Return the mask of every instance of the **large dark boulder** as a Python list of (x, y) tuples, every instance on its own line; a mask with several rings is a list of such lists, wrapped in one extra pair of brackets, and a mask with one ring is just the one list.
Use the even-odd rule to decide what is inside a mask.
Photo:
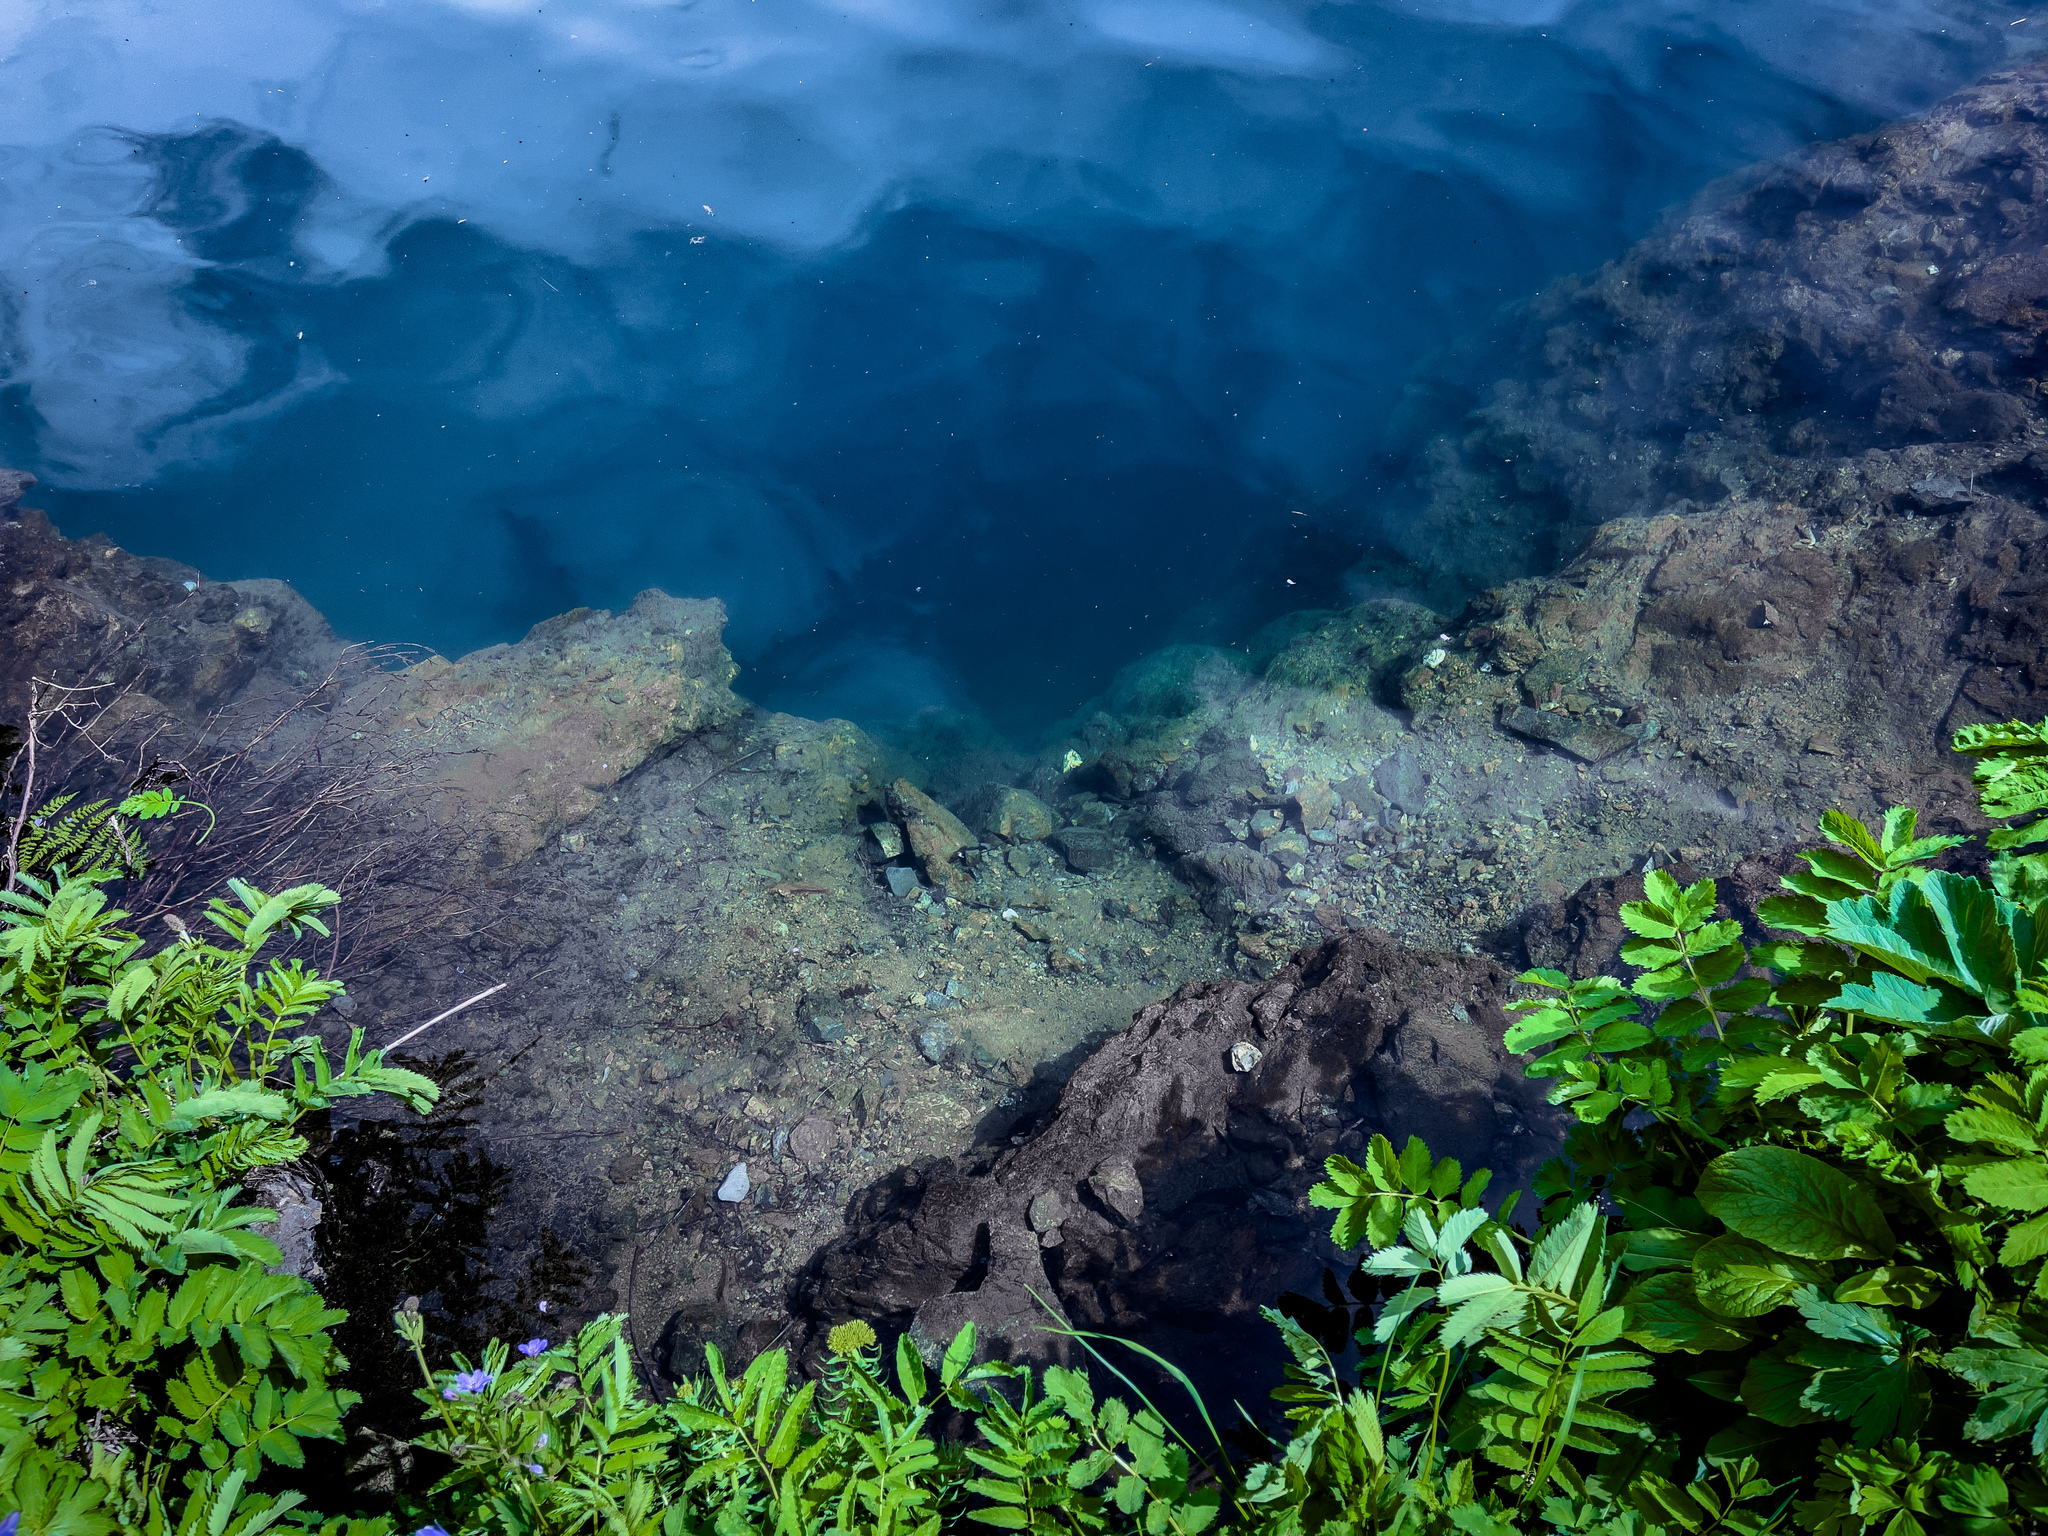
[(1558, 1144), (1560, 1123), (1501, 1045), (1508, 975), (1490, 959), (1413, 952), (1378, 929), (1359, 929), (1304, 952), (1267, 982), (1196, 982), (1146, 1009), (1074, 1072), (1048, 1122), (1022, 1144), (974, 1164), (902, 1174), (867, 1192), (851, 1213), (848, 1234), (821, 1253), (798, 1285), (797, 1304), (815, 1333), (850, 1316), (910, 1330), (924, 1348), (941, 1347), (965, 1320), (977, 1323), (986, 1354), (1045, 1361), (1060, 1351), (1039, 1326), (1056, 1316), (1144, 1343), (1187, 1368), (1212, 1404), (1260, 1406), (1278, 1371), (1275, 1339), (1257, 1312), (1290, 1291), (1321, 1294), (1321, 1270), (1348, 1266), (1328, 1241), (1328, 1217), (1305, 1202), (1329, 1154), (1360, 1155), (1372, 1134), (1421, 1135), (1436, 1154), (1494, 1168), (1496, 1195), (1523, 1184)]

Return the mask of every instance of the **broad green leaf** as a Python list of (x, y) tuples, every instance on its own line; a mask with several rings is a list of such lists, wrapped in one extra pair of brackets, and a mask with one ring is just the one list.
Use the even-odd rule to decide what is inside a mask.
[(1928, 1395), (1928, 1380), (1890, 1316), (1861, 1305), (1828, 1301), (1813, 1289), (1802, 1292), (1796, 1303), (1816, 1338), (1798, 1347), (1791, 1361), (1814, 1369), (1815, 1375), (1800, 1397), (1802, 1406), (1830, 1417), (1851, 1420), (1857, 1445), (1875, 1445), (1915, 1430), (1924, 1416)]
[(1794, 1257), (1815, 1260), (1850, 1258), (1881, 1259), (1896, 1245), (1889, 1227), (1868, 1187), (1817, 1159), (1787, 1148), (1760, 1145), (1741, 1148), (1716, 1158), (1702, 1174), (1697, 1195), (1706, 1209), (1740, 1235)]
[(1620, 920), (1634, 933), (1646, 939), (1668, 939), (1676, 936), (1678, 930), (1673, 924), (1658, 917), (1644, 903), (1625, 903), (1619, 909)]
[(1933, 1305), (1950, 1283), (1945, 1277), (1925, 1267), (1905, 1265), (1886, 1265), (1870, 1270), (1846, 1280), (1836, 1287), (1833, 1296), (1834, 1301), (1901, 1307), (1915, 1310)]
[(1698, 1300), (1693, 1275), (1688, 1271), (1666, 1271), (1645, 1276), (1631, 1287), (1623, 1299), (1629, 1317), (1625, 1338), (1656, 1353), (1740, 1350), (1752, 1340), (1753, 1334), (1732, 1321), (1707, 1310)]
[(1776, 1252), (1747, 1238), (1731, 1235), (1714, 1239), (1699, 1250), (1693, 1262), (1696, 1293), (1703, 1306), (1731, 1318), (1759, 1317), (1786, 1304), (1801, 1287), (1825, 1284), (1829, 1277), (1813, 1264), (1801, 1258)]
[(974, 1353), (976, 1329), (972, 1321), (965, 1322), (946, 1349), (941, 1365), (941, 1381), (944, 1386), (953, 1387), (971, 1362)]
[(1946, 1023), (1969, 1015), (1967, 1007), (1948, 998), (1935, 986), (1918, 985), (1888, 971), (1876, 971), (1869, 982), (1846, 984), (1824, 1005), (1833, 1009), (1858, 1012), (1875, 1019), (1908, 1024)]
[(2004, 1347), (1968, 1348), (1948, 1351), (1941, 1362), (1966, 1380), (1981, 1393), (1964, 1431), (1970, 1438), (1982, 1441), (1998, 1440), (2021, 1435), (2030, 1435), (2030, 1450), (2036, 1458), (2048, 1454), (2048, 1354), (2027, 1344)]
[(1757, 909), (1758, 920), (1768, 927), (1804, 934), (1816, 939), (1830, 937), (1826, 906), (1819, 900), (1805, 895), (1776, 895), (1760, 900)]
[(1964, 1187), (1972, 1196), (2007, 1209), (2033, 1211), (2048, 1207), (2048, 1158), (2037, 1156), (1994, 1162), (1972, 1169), (1964, 1178)]
[(290, 1102), (283, 1095), (244, 1085), (212, 1089), (179, 1102), (176, 1107), (173, 1128), (182, 1128), (206, 1119), (249, 1116), (275, 1121), (287, 1121), (296, 1117)]
[(1814, 1340), (1803, 1328), (1796, 1328), (1753, 1358), (1743, 1372), (1739, 1397), (1751, 1414), (1783, 1429), (1819, 1422), (1823, 1415), (1804, 1404), (1803, 1398), (1815, 1375), (1814, 1369), (1797, 1363), (1790, 1358), (1805, 1344)]

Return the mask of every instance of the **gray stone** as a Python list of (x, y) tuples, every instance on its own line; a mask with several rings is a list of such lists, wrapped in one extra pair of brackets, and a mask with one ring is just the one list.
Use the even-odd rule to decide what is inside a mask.
[(893, 859), (900, 857), (905, 849), (901, 832), (893, 823), (881, 822), (868, 827), (869, 832), (884, 858)]
[(1312, 778), (1303, 780), (1292, 796), (1303, 829), (1311, 834), (1327, 826), (1335, 818), (1338, 807), (1338, 798), (1327, 782)]
[(892, 865), (885, 870), (885, 877), (892, 894), (901, 899), (912, 899), (922, 886), (916, 871), (902, 866)]
[(249, 1170), (240, 1180), (257, 1202), (277, 1212), (276, 1221), (261, 1224), (255, 1229), (275, 1242), (281, 1253), (280, 1264), (268, 1267), (269, 1274), (291, 1274), (316, 1284), (327, 1277), (317, 1258), (317, 1230), (323, 1214), (323, 1203), (317, 1198), (315, 1181), (290, 1165), (272, 1165)]
[(1027, 1213), (1027, 1219), (1032, 1231), (1043, 1234), (1058, 1228), (1065, 1218), (1064, 1206), (1056, 1192), (1048, 1191), (1039, 1194), (1030, 1202)]
[(928, 1062), (938, 1064), (944, 1061), (952, 1044), (951, 1032), (944, 1023), (935, 1023), (921, 1032), (917, 1040), (918, 1049)]
[(1305, 858), (1309, 850), (1308, 840), (1301, 834), (1289, 830), (1268, 839), (1264, 846), (1264, 853), (1285, 869), (1298, 863)]
[(806, 1039), (818, 1044), (834, 1044), (843, 1040), (847, 1029), (842, 1019), (827, 1015), (812, 1015), (803, 1022), (803, 1032)]
[(1264, 904), (1278, 891), (1281, 877), (1279, 867), (1270, 859), (1240, 844), (1218, 844), (1191, 855), (1183, 863), (1188, 872), (1253, 904)]
[(864, 1083), (856, 1093), (854, 1101), (854, 1112), (859, 1125), (864, 1129), (871, 1127), (878, 1118), (885, 1099), (885, 1089), (878, 1083)]
[(1425, 809), (1426, 779), (1420, 760), (1410, 751), (1402, 750), (1383, 760), (1373, 769), (1373, 784), (1378, 793), (1393, 806), (1410, 815), (1419, 815)]
[(1910, 489), (1924, 502), (1933, 505), (1960, 504), (1975, 500), (1977, 494), (1955, 475), (1931, 475), (1911, 483)]
[(1003, 788), (994, 793), (983, 820), (986, 830), (1010, 842), (1038, 841), (1051, 835), (1057, 824), (1052, 812), (1040, 799), (1026, 791), (1015, 788)]
[(1616, 727), (1584, 722), (1568, 714), (1519, 706), (1503, 714), (1501, 725), (1515, 734), (1556, 746), (1573, 757), (1588, 763), (1598, 763), (1636, 746), (1636, 737)]
[(741, 1161), (732, 1168), (716, 1192), (717, 1199), (723, 1202), (736, 1204), (746, 1200), (752, 1188), (747, 1164)]
[(1107, 831), (1088, 827), (1070, 827), (1057, 833), (1050, 839), (1062, 852), (1069, 867), (1079, 873), (1093, 873), (1108, 869), (1114, 864), (1119, 839)]
[(1142, 1212), (1144, 1203), (1143, 1190), (1132, 1160), (1126, 1155), (1107, 1157), (1095, 1167), (1087, 1182), (1090, 1193), (1124, 1223), (1135, 1222)]

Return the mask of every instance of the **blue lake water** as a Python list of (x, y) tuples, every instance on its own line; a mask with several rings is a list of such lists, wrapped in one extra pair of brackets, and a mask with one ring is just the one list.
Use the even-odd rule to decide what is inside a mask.
[(1279, 614), (1430, 576), (1374, 553), (1403, 510), (1407, 450), (1457, 399), (1416, 387), (1434, 352), (1559, 273), (1599, 264), (1720, 173), (1916, 110), (2029, 49), (2037, 25), (2011, 4), (1501, 0), (1333, 4), (1189, 0), (814, 5), (781, 0), (544, 4), (298, 0), (14, 3), (0, 17), (0, 461), (33, 471), (61, 527), (193, 562), (217, 577), (285, 576), (352, 638), (416, 640), (450, 653), (505, 639), (574, 604), (618, 606), (644, 585), (726, 600), (744, 693), (790, 711), (884, 723), (935, 708), (982, 716), (1021, 739), (1073, 708), (1133, 657), (1174, 640), (1239, 640)]

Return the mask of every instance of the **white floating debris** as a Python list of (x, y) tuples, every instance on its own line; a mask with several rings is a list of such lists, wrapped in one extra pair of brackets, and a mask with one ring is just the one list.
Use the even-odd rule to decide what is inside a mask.
[(717, 1199), (727, 1203), (738, 1203), (744, 1201), (752, 1190), (747, 1164), (742, 1162), (732, 1168), (717, 1191)]
[(1248, 1042), (1237, 1042), (1231, 1049), (1229, 1058), (1232, 1069), (1240, 1073), (1249, 1072), (1260, 1062), (1262, 1054), (1258, 1048)]
[(1423, 665), (1427, 668), (1433, 669), (1441, 665), (1447, 659), (1447, 651), (1439, 646), (1427, 653), (1423, 659)]

